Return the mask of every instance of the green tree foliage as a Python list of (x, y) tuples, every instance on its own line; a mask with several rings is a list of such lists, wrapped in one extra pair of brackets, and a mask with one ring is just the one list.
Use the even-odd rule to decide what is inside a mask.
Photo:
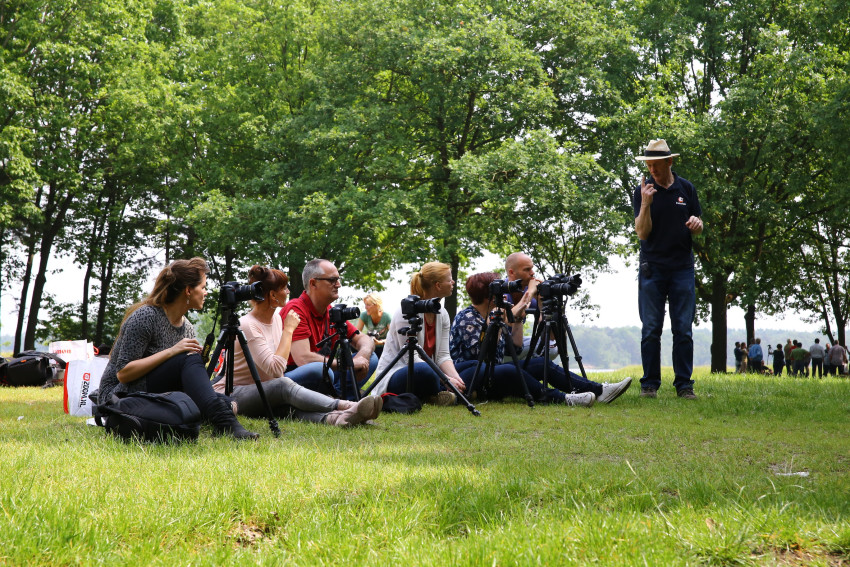
[[(370, 288), (401, 262), (423, 263), (435, 259), (450, 263), (456, 278), (460, 267), (486, 250), (506, 251), (522, 221), (529, 233), (558, 217), (576, 196), (576, 178), (599, 180), (604, 177), (586, 155), (564, 155), (549, 132), (555, 100), (535, 46), (524, 45), (519, 38), (525, 23), (478, 3), (372, 2), (345, 3), (324, 21), (320, 33), (320, 52), (313, 62), (307, 88), (315, 97), (281, 126), (281, 139), (289, 143), (278, 153), (291, 158), (273, 166), (263, 180), (280, 188), (276, 218), (286, 219), (280, 235), (300, 260), (319, 255), (331, 258), (359, 285)], [(446, 302), (450, 312), (456, 308), (455, 295)], [(324, 238), (310, 239), (317, 231)]]

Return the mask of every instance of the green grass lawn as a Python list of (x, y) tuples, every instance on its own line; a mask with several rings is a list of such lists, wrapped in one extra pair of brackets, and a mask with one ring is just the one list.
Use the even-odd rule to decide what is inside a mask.
[[(344, 430), (320, 425), (283, 421), (281, 438), (272, 437), (264, 420), (241, 420), (263, 436), (259, 442), (235, 442), (202, 432), (198, 443), (175, 446), (125, 444), (61, 412), (61, 388), (0, 388), (0, 565), (555, 565), (596, 563), (606, 565), (850, 565), (850, 380), (834, 378), (819, 380), (709, 374), (705, 369), (695, 372), (697, 401), (676, 399), (669, 368), (657, 400), (639, 398), (637, 383), (613, 404), (582, 408), (527, 406), (520, 402), (478, 403), (482, 416), (475, 418), (463, 407), (430, 407), (413, 416), (382, 415), (376, 425)], [(632, 369), (594, 377), (609, 382), (640, 371)]]

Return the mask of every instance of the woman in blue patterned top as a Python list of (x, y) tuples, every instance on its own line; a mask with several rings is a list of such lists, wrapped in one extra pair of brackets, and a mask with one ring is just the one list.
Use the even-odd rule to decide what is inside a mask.
[[(450, 353), (459, 374), (468, 388), (474, 376), (482, 342), (487, 326), (487, 318), (495, 307), (489, 292), (489, 284), (499, 278), (499, 274), (491, 272), (472, 275), (467, 279), (466, 288), (473, 304), (459, 312), (454, 319), (450, 333)], [(505, 340), (504, 334), (500, 333), (493, 362), (495, 364), (492, 383), (486, 384), (486, 361), (480, 368), (475, 387), (481, 394), (484, 389), (488, 398), (495, 399), (513, 396), (520, 397), (524, 396), (523, 380), (529, 392), (535, 400), (578, 406), (591, 406), (596, 399), (593, 393), (568, 394), (556, 389), (545, 390), (540, 382), (527, 372), (521, 369), (519, 378), (512, 360), (504, 363)], [(522, 344), (522, 324), (517, 321), (511, 328), (512, 339), (514, 343)], [(514, 316), (521, 319), (528, 302), (521, 300), (513, 307)]]

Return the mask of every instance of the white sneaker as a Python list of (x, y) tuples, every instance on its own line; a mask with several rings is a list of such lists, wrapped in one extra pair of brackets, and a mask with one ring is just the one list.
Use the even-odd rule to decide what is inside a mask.
[(585, 392), (587, 393), (566, 394), (564, 403), (569, 406), (576, 406), (591, 407), (594, 403), (597, 397), (591, 392)]
[(616, 383), (602, 383), (602, 393), (597, 398), (598, 403), (610, 403), (613, 401), (629, 388), (632, 381), (632, 377), (626, 377), (623, 381)]

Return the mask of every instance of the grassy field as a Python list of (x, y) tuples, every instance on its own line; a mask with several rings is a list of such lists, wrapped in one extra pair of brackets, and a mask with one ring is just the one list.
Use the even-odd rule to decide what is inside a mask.
[[(638, 383), (614, 404), (590, 408), (528, 407), (520, 403), (479, 403), (480, 418), (462, 408), (428, 407), (415, 416), (382, 415), (375, 425), (346, 430), (306, 423), (282, 422), (283, 434), (276, 440), (263, 420), (242, 420), (264, 436), (256, 444), (212, 437), (206, 428), (197, 443), (178, 446), (125, 444), (106, 437), (103, 431), (61, 413), (61, 389), (0, 389), (0, 565), (553, 565), (594, 563), (610, 565), (850, 565), (850, 381), (835, 378), (815, 380), (696, 373), (698, 401), (676, 399), (669, 370), (657, 400), (638, 398)], [(596, 378), (609, 381), (640, 373), (633, 368)]]

